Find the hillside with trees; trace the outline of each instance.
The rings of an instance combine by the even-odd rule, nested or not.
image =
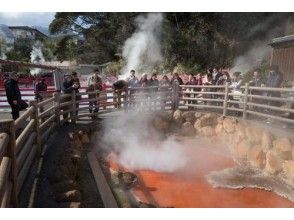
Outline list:
[[[265,43],[272,38],[282,36],[289,31],[293,20],[291,13],[164,13],[164,21],[162,29],[161,43],[164,60],[163,66],[166,70],[177,65],[181,65],[193,71],[202,70],[210,66],[215,66],[230,67],[236,57],[246,53],[255,41],[264,41]],[[55,18],[50,25],[49,29],[52,34],[56,34],[70,31],[74,34],[60,38],[52,49],[56,57],[60,60],[75,59],[80,63],[85,63],[100,64],[109,62],[119,65],[124,62],[120,60],[124,43],[132,34],[136,29],[135,19],[140,13],[80,13],[60,12],[55,14]],[[82,43],[72,43],[75,37],[83,38]]]

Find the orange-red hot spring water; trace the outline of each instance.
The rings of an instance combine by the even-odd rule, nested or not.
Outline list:
[[[140,201],[160,207],[294,207],[294,203],[270,191],[266,191],[261,189],[252,189],[246,188],[238,190],[223,188],[214,188],[207,180],[206,176],[213,171],[217,171],[237,166],[230,156],[223,153],[221,148],[216,150],[206,146],[195,146],[194,140],[182,140],[182,146],[189,159],[185,167],[179,169],[174,172],[168,173],[145,170],[136,170],[132,171],[137,175],[139,184],[131,190],[133,194]],[[110,167],[113,169],[118,169],[119,165],[109,156]]]

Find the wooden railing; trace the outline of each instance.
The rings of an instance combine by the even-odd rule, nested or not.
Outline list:
[[[17,207],[20,192],[29,173],[32,172],[32,163],[37,159],[41,157],[41,153],[47,140],[51,133],[66,122],[74,123],[79,120],[85,117],[92,117],[99,114],[115,111],[120,108],[125,111],[134,110],[144,111],[176,109],[179,108],[192,108],[219,111],[225,116],[234,112],[246,119],[248,115],[270,118],[283,122],[294,123],[294,119],[284,115],[272,114],[278,112],[289,115],[294,113],[293,108],[285,107],[281,107],[281,103],[294,103],[294,99],[292,99],[290,94],[294,93],[294,89],[278,88],[251,87],[247,84],[243,87],[241,87],[242,93],[235,94],[227,83],[225,86],[197,86],[179,85],[175,83],[170,87],[156,87],[130,88],[122,90],[117,90],[109,89],[103,92],[99,91],[64,94],[55,92],[52,96],[41,102],[31,101],[28,109],[16,120],[0,120],[0,203],[1,207]],[[264,95],[263,92],[274,92],[272,96]],[[261,111],[265,108],[268,112]],[[93,110],[99,109],[99,113]],[[274,102],[280,103],[278,106]],[[92,107],[92,112],[88,111]],[[281,94],[281,97],[275,97]]]
[[[284,122],[294,124],[294,95],[294,88],[279,88],[257,87],[252,87],[247,84],[241,87],[237,92],[227,84],[222,86],[213,86],[209,85],[203,86],[194,86],[182,85],[180,86],[178,103],[182,107],[186,106],[198,109],[202,109],[219,111],[225,116],[232,112],[236,113],[246,119],[249,115],[255,118],[256,116],[268,119],[272,119],[280,122]]]

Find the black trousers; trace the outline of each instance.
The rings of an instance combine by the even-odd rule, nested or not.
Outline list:
[[[11,114],[12,112],[12,117],[15,121],[18,117],[19,119],[19,105],[14,105],[12,102],[10,105],[12,110]]]

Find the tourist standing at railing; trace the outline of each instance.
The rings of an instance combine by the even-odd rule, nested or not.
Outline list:
[[[94,115],[91,117],[94,118],[96,117],[95,112],[96,114],[99,110],[99,105],[100,101],[94,100],[94,101],[90,99],[95,99],[99,98],[100,94],[101,91],[102,93],[102,79],[99,77],[98,72],[95,71],[91,78],[88,82],[89,83],[88,85],[87,92],[95,92],[93,91],[97,92],[93,94],[88,94],[88,98],[92,101],[89,101],[89,111],[90,113],[94,112]]]
[[[139,80],[135,75],[135,70],[131,70],[130,73],[130,77],[128,79],[128,85],[130,89],[129,93],[130,97],[129,99],[130,105],[134,105],[134,95],[136,91],[135,88],[139,86]]]
[[[62,87],[62,91],[66,94],[71,94],[74,90],[74,86],[72,78],[72,75],[70,73],[66,73],[64,77],[64,81]],[[73,99],[70,97],[65,97],[60,101],[63,102],[69,102]],[[69,110],[72,107],[69,105],[67,105],[62,107],[62,110],[65,111]],[[69,113],[67,112],[68,113],[63,113],[63,116],[64,120],[67,120]]]
[[[26,109],[28,107],[27,103],[22,100],[21,97],[21,93],[18,84],[18,77],[17,73],[13,72],[9,74],[9,79],[5,81],[4,86],[5,84],[5,88],[7,99],[8,102],[11,107],[12,111],[12,117],[15,121],[19,116],[19,111]]]
[[[42,102],[44,97],[43,97],[45,92],[47,92],[47,85],[45,81],[45,78],[40,78],[42,79],[38,81],[35,86],[35,98],[37,101],[38,102]]]
[[[213,84],[213,78],[212,74],[208,73],[207,75],[206,73],[205,81],[203,85],[208,86],[212,86]],[[205,99],[210,99],[212,98],[212,94],[204,94],[201,96]],[[213,91],[212,88],[203,88],[203,90],[202,88],[203,92],[211,92]],[[208,105],[212,103],[208,101],[204,101],[204,103]]]
[[[283,76],[279,70],[277,65],[272,65],[271,67],[270,65],[268,77],[266,84],[267,87],[276,88],[280,88],[283,81]],[[268,91],[267,94],[267,96],[272,97],[281,97],[281,93],[277,91]],[[280,103],[279,101],[269,101],[268,104],[271,105],[277,106],[281,104]]]
[[[156,108],[156,107],[158,96],[159,84],[159,80],[157,78],[157,74],[155,73],[153,73],[150,80],[149,81],[149,86],[151,87],[155,87],[150,89],[150,94],[149,98],[150,96],[151,103],[153,106],[155,110]]]
[[[222,73],[218,70],[220,69],[215,67],[213,70],[212,76],[213,78],[213,82],[212,80],[213,85],[216,85],[217,82],[222,75]]]
[[[79,94],[80,84],[80,80],[79,80],[77,72],[73,71],[72,74],[73,87],[76,94],[76,106],[77,112],[76,110],[76,115],[78,115],[79,101],[80,99],[81,101],[81,95]]]
[[[184,84],[182,78],[177,74],[179,73],[173,73],[173,76],[171,80],[171,84],[173,84],[175,80],[176,81],[177,81],[179,85],[183,85]]]
[[[253,77],[252,80],[249,81],[249,86],[256,87],[261,87],[266,85],[264,83],[261,76],[260,69],[255,69],[253,73]],[[262,95],[265,93],[259,90],[251,89],[253,90],[249,90],[250,94],[253,95]],[[264,102],[264,100],[257,98],[251,98],[250,101],[254,103],[259,103],[259,104]],[[252,107],[253,109],[257,110],[261,109],[259,107],[253,106]]]
[[[37,102],[42,102],[44,97],[43,97],[47,91],[47,84],[45,82],[45,78],[40,78],[42,79],[38,81],[35,86],[34,90],[35,94],[35,98]],[[40,112],[43,112],[44,111],[44,107],[42,105],[40,108]]]
[[[187,81],[186,85],[195,86],[197,85],[197,81],[193,74],[191,72],[188,77],[188,83]],[[186,90],[186,92],[188,92],[190,92],[189,93],[185,93],[187,94],[185,96],[188,98],[194,98],[195,96],[195,94],[190,94],[191,91],[192,92],[195,92],[196,91],[195,88],[189,88],[189,86]],[[188,99],[188,104],[195,104],[195,101],[189,100]]]
[[[169,96],[167,92],[169,91],[169,89],[171,85],[171,83],[168,77],[166,76],[168,75],[163,75],[163,76],[159,83],[160,87],[160,91],[162,92],[166,92],[167,93],[161,93],[161,109],[163,110],[165,109],[165,105],[166,105],[168,96]]]
[[[126,92],[128,88],[128,82],[124,80],[119,80],[114,83],[113,83],[112,87],[114,91],[113,94],[113,98],[114,106],[117,108],[121,108],[121,98],[122,92]]]

